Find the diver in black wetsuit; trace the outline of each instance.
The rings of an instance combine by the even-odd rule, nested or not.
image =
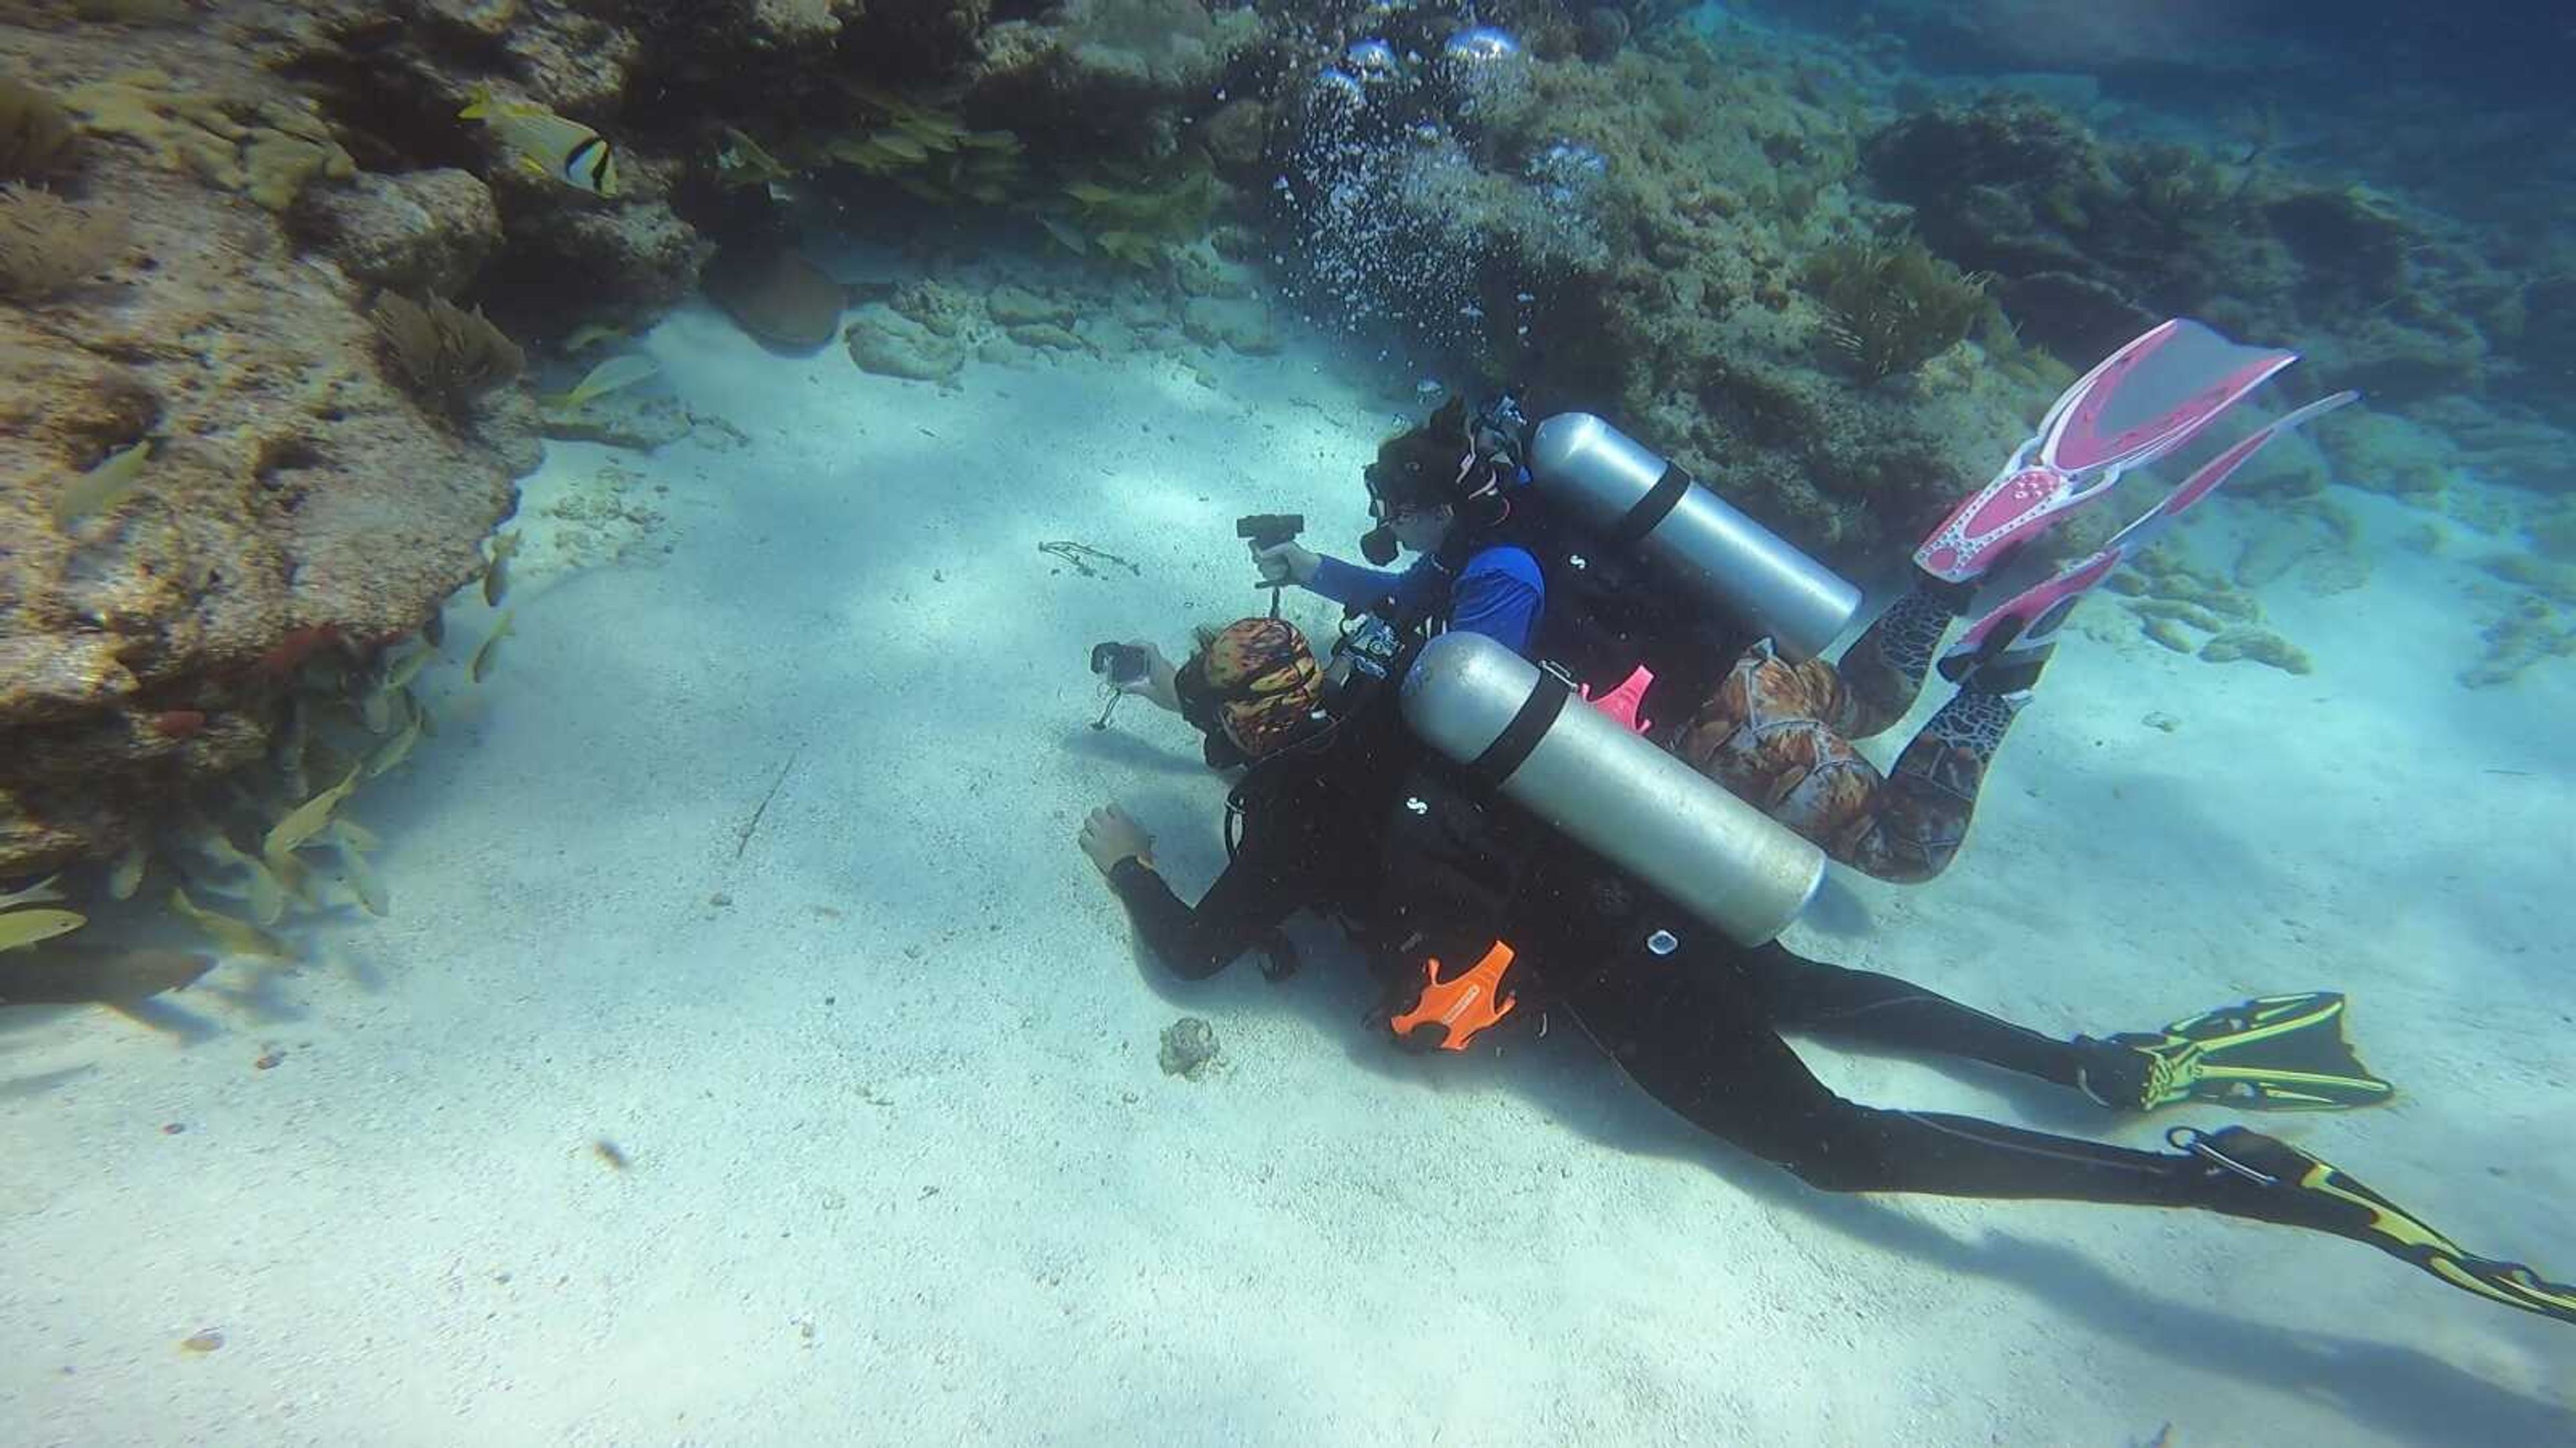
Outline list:
[[[1456,1049],[1524,1004],[1570,1016],[1648,1093],[1700,1128],[1830,1191],[1892,1191],[2186,1207],[2334,1233],[2381,1248],[2466,1291],[2576,1324],[2576,1288],[2543,1279],[2523,1265],[2471,1254],[2337,1169],[2287,1144],[2240,1127],[2167,1133],[2175,1152],[2141,1151],[1954,1115],[1871,1108],[1844,1100],[1816,1079],[1779,1033],[1800,1032],[1877,1047],[1960,1056],[2080,1090],[2105,1106],[2142,1110],[2187,1099],[2314,1107],[2368,1104],[2388,1095],[2342,1041],[2340,995],[2272,996],[2178,1022],[2160,1032],[2055,1040],[1897,979],[1806,960],[1774,942],[1742,947],[1674,910],[1667,900],[1417,743],[1386,686],[1356,689],[1327,710],[1304,642],[1277,620],[1245,620],[1185,668],[1193,723],[1220,731],[1257,760],[1228,800],[1243,829],[1228,866],[1193,909],[1154,868],[1150,836],[1114,806],[1092,812],[1080,837],[1155,957],[1181,978],[1207,978],[1255,947],[1285,948],[1277,926],[1301,907],[1342,921],[1388,987],[1398,1038]],[[1478,969],[1443,979],[1439,961],[1476,959]],[[1405,652],[1384,672],[1399,679],[1417,654]]]

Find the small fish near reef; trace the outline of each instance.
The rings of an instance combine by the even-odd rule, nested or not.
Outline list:
[[[216,965],[212,957],[174,950],[62,944],[43,946],[0,962],[0,1005],[128,1004],[191,985]]]
[[[575,354],[596,345],[626,341],[629,335],[625,330],[599,323],[589,323],[576,328],[563,343],[561,350],[567,355]]]
[[[69,530],[84,519],[112,508],[131,492],[142,477],[152,450],[148,439],[116,452],[66,485],[53,501],[51,511],[57,530]]]
[[[66,898],[57,886],[60,875],[49,876],[35,884],[15,891],[0,891],[0,911],[22,905],[36,904],[60,901]]]
[[[111,866],[108,878],[111,898],[119,901],[130,900],[137,894],[149,864],[148,850],[139,839],[130,843]]]
[[[468,669],[469,681],[479,684],[488,676],[500,643],[512,633],[514,622],[514,610],[504,610],[489,633],[470,658]]]
[[[605,360],[595,366],[566,393],[543,396],[539,401],[546,411],[559,417],[577,413],[597,398],[633,385],[655,375],[660,370],[655,360],[641,354],[624,353]]]
[[[529,174],[552,179],[605,198],[616,198],[618,189],[612,144],[592,128],[561,116],[538,104],[498,99],[487,85],[476,85],[458,118],[485,122],[517,167]]]
[[[0,953],[31,946],[81,928],[87,924],[87,918],[75,912],[59,909],[38,908],[11,911],[0,915]]]
[[[262,856],[273,869],[281,866],[285,859],[328,825],[332,814],[354,789],[362,776],[362,767],[353,767],[339,784],[323,791],[295,808],[273,827],[263,842]]]
[[[482,593],[488,607],[498,607],[507,591],[509,563],[518,550],[522,536],[516,531],[495,535],[492,541],[492,557],[483,576]]]
[[[294,959],[293,952],[275,937],[257,927],[220,912],[199,907],[187,894],[183,887],[174,887],[170,902],[173,910],[199,928],[226,954],[251,958],[285,961]]]

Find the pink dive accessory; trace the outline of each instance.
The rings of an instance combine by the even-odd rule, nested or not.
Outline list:
[[[2131,558],[2153,544],[2178,516],[2212,492],[2271,441],[2359,398],[2358,392],[2344,391],[2310,403],[2253,432],[2207,462],[2155,506],[2115,534],[2103,549],[2011,598],[1977,621],[1940,658],[1941,673],[1955,682],[1992,657],[2011,649],[2026,657],[2046,647],[2080,598]]]
[[[1621,685],[1597,697],[1590,694],[1588,685],[1579,686],[1586,702],[1618,722],[1632,733],[1643,734],[1651,728],[1651,721],[1639,718],[1642,699],[1655,678],[1651,670],[1640,664]]]
[[[2014,547],[2044,531],[2057,516],[2108,491],[2128,469],[2147,464],[2183,445],[2257,387],[2297,359],[2293,352],[2240,345],[2195,320],[2171,319],[2127,343],[2068,388],[2049,409],[2035,435],[2018,447],[1990,483],[1955,509],[1914,554],[1916,563],[1937,578],[1958,584],[1979,578]]]

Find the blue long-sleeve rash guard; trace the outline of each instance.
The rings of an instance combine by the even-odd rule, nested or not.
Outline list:
[[[1448,626],[1489,637],[1524,655],[1545,600],[1545,585],[1536,560],[1526,549],[1501,544],[1470,555],[1453,582],[1432,556],[1424,555],[1399,574],[1368,569],[1328,556],[1320,556],[1309,589],[1344,606],[1364,605],[1392,595],[1400,612],[1428,604],[1443,588],[1453,591]]]

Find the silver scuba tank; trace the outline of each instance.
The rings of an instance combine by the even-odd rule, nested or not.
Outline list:
[[[1745,946],[1768,941],[1798,916],[1822,881],[1825,857],[1818,848],[1591,706],[1508,648],[1482,635],[1452,631],[1426,643],[1402,680],[1399,708],[1414,733],[1446,757],[1491,782],[1506,796]]]
[[[1857,612],[1860,591],[1692,479],[1689,474],[1590,413],[1565,413],[1548,418],[1536,427],[1527,463],[1541,494],[1620,546],[1634,545],[1663,571],[1697,591],[1703,600],[1751,624],[1794,661],[1812,657],[1829,645]]]

